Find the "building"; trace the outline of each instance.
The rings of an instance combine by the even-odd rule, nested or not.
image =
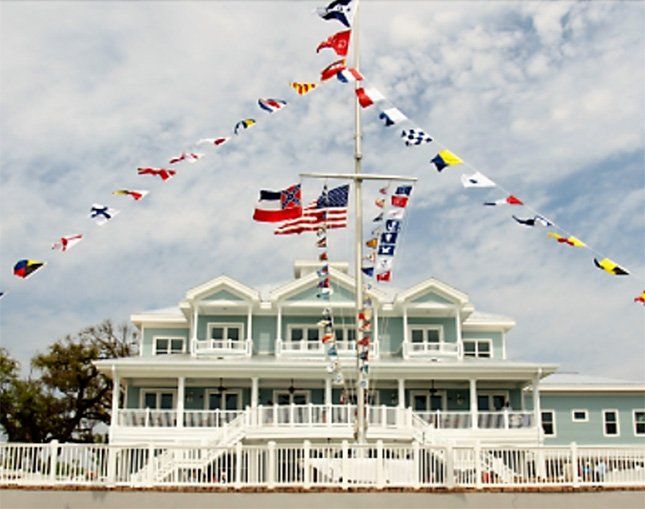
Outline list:
[[[334,292],[329,303],[316,299],[318,262],[297,261],[294,266],[294,280],[265,294],[223,275],[189,290],[177,307],[134,314],[131,321],[141,330],[139,357],[98,361],[98,368],[117,382],[110,431],[110,443],[123,445],[139,443],[210,445],[259,444],[302,441],[337,443],[354,437],[355,412],[352,375],[355,371],[354,284],[346,263],[331,264],[330,275]],[[374,339],[371,348],[367,439],[400,443],[531,446],[577,442],[584,444],[645,444],[645,385],[574,383],[571,376],[555,375],[556,365],[508,361],[506,333],[515,325],[512,319],[476,311],[465,293],[432,278],[405,290],[391,295],[374,288],[369,292],[374,305]],[[336,386],[327,372],[318,323],[324,306],[332,307],[339,355],[348,384]]]

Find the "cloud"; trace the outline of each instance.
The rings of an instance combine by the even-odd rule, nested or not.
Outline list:
[[[287,88],[290,80],[313,80],[332,57],[314,54],[313,48],[337,27],[310,15],[316,3],[219,2],[138,4],[0,3],[0,120],[2,163],[0,190],[1,285],[11,293],[0,303],[0,341],[23,361],[58,337],[109,316],[125,320],[131,312],[173,305],[192,287],[223,272],[250,285],[265,286],[290,279],[293,258],[313,258],[317,252],[307,237],[276,239],[271,228],[249,220],[259,189],[289,186],[302,171],[352,171],[353,115],[351,88],[332,83],[300,99]],[[404,288],[432,275],[469,293],[478,309],[513,316],[519,324],[509,335],[509,353],[515,357],[558,363],[583,371],[642,379],[642,309],[630,302],[643,286],[643,65],[642,5],[636,3],[555,3],[365,2],[361,23],[362,71],[405,114],[467,161],[595,247],[634,271],[634,278],[615,279],[594,268],[588,252],[569,250],[546,240],[544,232],[522,229],[510,219],[510,210],[487,210],[480,205],[496,191],[464,191],[458,181],[463,168],[452,168],[439,175],[428,163],[437,147],[405,148],[396,129],[383,129],[373,108],[363,113],[365,170],[419,176],[395,268],[396,285]],[[180,166],[178,177],[167,183],[135,175],[138,165],[161,165],[202,137],[228,135],[239,118],[255,117],[259,124],[218,150],[201,147],[209,155],[193,165]],[[26,257],[47,259],[50,266],[27,282],[14,280],[9,273],[16,259]],[[95,200],[124,210],[112,223],[97,230],[86,217]],[[61,234],[84,232],[88,238],[69,254],[51,253],[48,246]],[[332,233],[332,258],[353,261],[350,232]],[[289,108],[270,117],[256,107],[257,97],[283,97]],[[152,190],[142,203],[111,196],[113,189],[127,186]],[[317,195],[318,186],[304,179],[307,200]],[[366,214],[375,189],[366,185]]]

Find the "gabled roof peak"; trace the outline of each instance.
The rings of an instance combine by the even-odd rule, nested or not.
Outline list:
[[[258,291],[226,275],[221,275],[207,282],[197,286],[187,291],[186,296],[186,300],[198,300],[220,289],[227,289],[245,299],[258,302],[260,299],[260,295]]]

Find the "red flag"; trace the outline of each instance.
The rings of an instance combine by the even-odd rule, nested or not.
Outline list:
[[[393,195],[391,198],[391,202],[392,206],[397,207],[403,208],[407,206],[408,201],[409,197],[408,196],[400,195]]]
[[[508,204],[515,205],[523,205],[523,202],[513,195],[509,195],[506,199],[506,201]]]
[[[326,48],[330,48],[334,50],[338,56],[346,56],[348,52],[350,38],[351,34],[351,30],[347,30],[345,31],[339,32],[331,36],[326,40],[319,44],[316,50],[317,54],[322,49]]]
[[[346,65],[345,59],[341,59],[332,63],[325,68],[321,72],[321,82],[329,79],[336,75],[339,72],[345,69]]]
[[[391,271],[387,271],[376,275],[377,282],[378,281],[389,282],[391,279]]]

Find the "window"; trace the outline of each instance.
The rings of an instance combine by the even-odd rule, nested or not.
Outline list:
[[[293,342],[298,341],[302,341],[317,342],[319,339],[320,329],[315,325],[297,325],[293,326],[289,326],[289,340]]]
[[[645,409],[638,410],[634,410],[633,414],[634,426],[634,431],[635,435],[639,436],[641,435],[645,435]]]
[[[618,410],[603,410],[603,430],[604,436],[619,436],[619,427]]]
[[[347,326],[335,326],[333,329],[335,334],[338,341],[347,342],[354,342],[356,337],[356,330],[354,326],[351,325]]]
[[[541,411],[542,429],[546,437],[556,437],[556,427],[555,412],[551,410]]]
[[[440,326],[410,326],[410,338],[412,343],[438,343],[443,342],[443,328]]]
[[[208,339],[219,341],[224,341],[228,340],[235,341],[239,341],[243,339],[243,325],[234,323],[208,323],[207,330]]]
[[[292,391],[286,390],[288,391],[273,391],[273,400],[276,404],[281,405],[288,405],[292,404],[297,405],[304,405],[309,403],[310,399],[310,391],[306,390],[298,390]]]
[[[464,357],[481,358],[492,358],[492,341],[489,339],[482,339],[480,340],[464,340],[463,344],[464,348]]]
[[[506,403],[510,401],[508,391],[491,392],[485,391],[478,391],[477,398],[477,407],[479,411],[503,411],[506,407]]]
[[[237,389],[214,390],[206,389],[206,396],[204,399],[206,410],[238,410],[242,408],[242,391]]]
[[[160,410],[173,409],[175,406],[175,391],[173,390],[155,389],[157,390],[142,390],[141,395],[141,408],[148,408],[152,410]]]
[[[588,422],[589,418],[588,410],[584,409],[576,409],[572,410],[572,421],[575,422]]]
[[[157,337],[154,340],[154,355],[160,355],[175,354],[184,353],[185,338]]]

